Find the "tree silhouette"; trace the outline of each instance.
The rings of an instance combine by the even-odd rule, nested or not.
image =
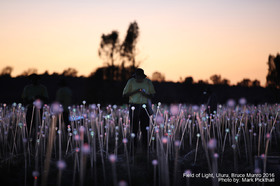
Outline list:
[[[32,74],[37,74],[38,72],[38,70],[34,68],[30,68],[28,69],[23,72],[22,72],[21,76],[28,76]]]
[[[136,47],[137,39],[139,35],[139,28],[137,22],[134,22],[130,24],[128,30],[127,29],[127,34],[124,41],[123,42],[121,46],[121,55],[126,58],[128,62],[130,62],[133,69],[135,69],[137,65],[136,64],[135,55],[136,57]]]
[[[222,84],[222,80],[221,75],[215,75],[217,74],[213,75],[210,77],[210,79],[213,83],[214,85],[221,84]]]
[[[11,77],[11,74],[13,70],[13,67],[9,66],[8,66],[4,68],[3,68],[0,74],[0,76],[7,76]]]
[[[198,79],[197,84],[203,85],[207,85],[208,84],[208,80],[199,80]]]
[[[242,81],[237,83],[237,86],[247,87],[251,87],[252,85],[252,81],[249,79],[248,78],[244,78]]]
[[[77,77],[77,75],[78,71],[76,69],[72,68],[67,68],[69,69],[65,69],[62,73],[63,76],[66,76]]]
[[[107,67],[103,67],[99,68],[96,72],[91,73],[90,77],[95,77],[99,79],[101,78],[104,80],[117,80],[126,81],[131,75],[135,70],[137,66],[135,58],[136,54],[136,46],[137,40],[139,33],[139,28],[136,22],[132,22],[129,26],[126,37],[121,45],[119,43],[119,38],[118,40],[119,35],[117,31],[113,31],[109,34],[105,35],[104,33],[101,37],[100,48],[99,46],[98,53],[99,57],[103,59]],[[126,67],[125,63],[129,63],[129,67]],[[118,65],[115,63],[118,62]]]
[[[119,52],[119,44],[118,35],[119,35],[117,31],[112,31],[112,33],[105,35],[104,33],[101,37],[101,40],[100,47],[98,51],[98,53],[99,57],[103,59],[108,66],[112,66],[112,68],[115,64],[116,59]]]
[[[184,83],[188,85],[194,84],[193,83],[194,81],[192,77],[186,77]]]
[[[155,71],[152,75],[152,81],[164,82],[165,80],[165,76],[161,73],[156,71],[156,73]]]
[[[220,75],[214,74],[216,75],[212,75],[210,78],[210,79],[213,83],[215,85],[224,85],[229,86],[230,82],[230,80],[226,79],[222,79],[221,75]]]
[[[252,87],[260,87],[260,81],[256,79],[257,80],[252,81]]]
[[[276,57],[272,55],[269,55],[268,62],[268,67],[269,65],[268,72],[268,73],[266,77],[267,82],[267,86],[278,88],[280,88],[280,56],[279,52],[276,56]]]
[[[222,84],[228,86],[230,85],[230,80],[226,79],[223,79],[221,83]]]

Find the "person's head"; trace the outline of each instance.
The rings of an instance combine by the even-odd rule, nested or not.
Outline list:
[[[142,80],[146,78],[146,76],[144,73],[144,70],[140,68],[137,68],[135,72],[134,76],[137,81],[144,81]]]

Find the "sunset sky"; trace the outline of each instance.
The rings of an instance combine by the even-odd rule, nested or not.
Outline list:
[[[102,33],[107,34],[114,30],[119,31],[121,41],[123,41],[128,27],[131,22],[135,21],[139,24],[140,34],[137,46],[138,51],[137,60],[142,61],[141,66],[149,77],[157,70],[165,75],[167,80],[178,81],[180,77],[192,76],[196,82],[201,79],[205,80],[215,73],[230,80],[232,85],[245,78],[261,80],[261,85],[265,85],[268,67],[267,63],[269,54],[275,55],[280,52],[280,0],[274,0],[139,0],[15,0],[0,0],[0,70],[7,66],[12,66],[14,69],[12,75],[16,76],[29,68],[36,68],[40,74],[45,71],[61,73],[64,69],[71,67],[77,69],[80,75],[87,76],[98,67],[105,65],[97,53]]]

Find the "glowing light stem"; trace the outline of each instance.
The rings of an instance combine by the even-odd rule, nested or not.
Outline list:
[[[132,108],[132,120],[130,122],[130,130],[132,134],[133,130],[134,125],[133,127],[133,125],[134,121],[133,123],[134,119],[134,114],[135,106],[133,110]]]
[[[109,153],[108,155],[109,143],[109,138],[110,130],[108,122],[106,125],[107,126],[106,131],[105,135],[106,134],[105,138],[106,136],[106,157],[108,157]]]
[[[250,132],[249,130],[249,137],[248,135],[249,139],[249,144],[250,152],[251,152],[249,156],[252,156],[253,154],[253,139],[252,132],[253,134],[253,130],[252,128]]]
[[[177,181],[176,176],[178,164],[178,152],[180,144],[179,145],[180,142],[179,141],[175,141],[174,147],[175,145],[175,156],[174,165],[173,180],[173,184],[174,186],[177,185]]]
[[[183,130],[182,135],[180,142],[180,147],[178,148],[181,148],[181,146],[185,132],[189,122],[189,118],[188,118],[185,124],[185,126]]]
[[[223,143],[222,149],[222,153],[221,162],[223,161],[223,157],[225,146],[227,136],[228,132],[226,132],[225,137]]]
[[[115,137],[115,143],[114,154],[117,158],[118,152],[118,138],[116,134]]]
[[[117,183],[117,177],[116,168],[115,161],[111,161],[112,168],[113,180],[114,186],[115,186],[119,185]]]
[[[266,173],[266,169],[267,161],[268,148],[270,140],[271,137],[272,139],[272,132],[273,132],[277,117],[278,117],[278,113],[277,111],[275,118],[271,129],[268,137],[266,143],[265,151],[264,164],[263,173]]]
[[[30,125],[29,134],[28,132],[29,135],[29,139],[31,137],[31,133],[32,129],[33,121],[34,116],[35,106],[33,106],[32,111],[31,121]]]
[[[149,143],[149,147],[151,144],[152,138],[154,131],[155,126],[154,125],[152,129],[151,132],[152,130],[151,137]]]
[[[129,180],[129,185],[131,185],[131,176],[129,164],[129,158],[127,148],[127,143],[124,143],[124,148],[126,156],[127,168]]]
[[[73,135],[70,133],[68,133],[68,137],[66,149],[65,155],[69,154],[68,153],[68,149],[70,144],[71,137],[70,134]]]
[[[77,156],[78,153],[76,149],[75,150],[75,155],[74,160],[75,158],[74,162],[73,173],[73,181],[72,179],[73,186],[75,185],[76,171],[78,165],[78,169],[79,171],[78,158],[78,154]]]
[[[194,165],[196,163],[197,153],[199,141],[200,135],[198,135],[197,138],[196,145],[195,156],[194,161]]]
[[[84,136],[85,128],[82,126],[81,125],[79,129],[80,131],[80,185],[83,185],[84,179],[84,164],[83,162],[85,157],[84,156],[83,147],[84,149]]]
[[[50,160],[52,152],[54,136],[55,136],[55,128],[57,120],[58,119],[54,116],[53,115],[52,120],[51,127],[49,137],[47,151],[46,157],[44,163],[44,170],[42,180],[42,186],[45,186],[47,183],[48,176],[50,164]]]
[[[100,133],[99,127],[97,127],[98,137],[100,150],[101,160],[102,164],[103,172],[104,183],[106,183],[106,178],[105,169],[104,160],[103,149],[104,151],[103,146],[103,135],[101,134]],[[102,121],[98,122],[101,124],[99,125],[102,125]]]
[[[96,125],[94,125],[93,129],[94,133],[93,140],[93,158],[95,163],[96,161],[96,149],[97,145],[96,140],[96,134],[98,131],[97,130],[97,126],[96,126],[98,122],[96,118]]]
[[[59,141],[59,161],[61,161],[62,155],[62,149],[61,142],[62,144],[61,140],[62,141],[61,137],[62,133],[61,135],[62,131],[61,124],[61,112],[59,115],[59,129],[58,133]]]
[[[149,125],[150,125],[154,126],[152,118],[152,116],[150,116],[145,106],[144,108],[145,110],[147,115],[149,118]],[[148,147],[147,149],[148,151],[151,141],[147,144]],[[148,139],[147,143],[149,141],[149,137]],[[147,136],[149,136],[148,133]],[[145,145],[146,145],[146,144],[145,143]]]
[[[18,124],[16,124],[16,130],[15,131],[13,143],[12,154],[13,155],[14,150],[16,147],[16,140],[17,132]]]
[[[202,145],[204,149],[208,165],[209,171],[212,172],[211,163],[210,165],[210,160],[207,147],[207,143],[205,141],[204,134],[204,130],[202,126],[201,121],[197,113],[197,118],[199,126],[200,132]]]
[[[260,149],[261,143],[260,145],[261,141],[262,129],[262,127],[260,123],[259,126],[259,134],[258,147],[258,156],[260,156]]]
[[[212,186],[219,186],[218,178],[215,176],[218,172],[218,163],[217,158],[218,160],[218,154],[215,154],[213,149],[212,151],[211,149],[212,159],[212,168],[214,176],[214,178],[212,178]]]
[[[149,162],[149,152],[150,148],[149,147],[149,142],[148,144],[149,140],[149,132],[150,134],[149,129],[147,131],[147,128],[145,132],[147,132],[147,144],[145,144],[147,147],[147,159]],[[133,152],[133,164],[134,162],[134,150]],[[134,143],[133,144],[133,150],[134,148]],[[134,142],[134,138],[133,137],[133,142]]]
[[[24,152],[25,167],[24,180],[24,185],[26,186],[27,178],[27,157],[26,146],[27,140],[25,134],[25,128],[23,125],[22,132],[23,130],[22,140]]]
[[[157,179],[156,174],[156,170],[157,164],[155,163],[153,163],[153,180],[154,186],[156,186],[156,181]],[[157,160],[152,160],[155,161]]]
[[[263,131],[263,137],[264,135],[263,139],[264,149],[265,147],[265,143],[266,139],[265,136],[267,132],[266,133],[268,125],[269,124],[264,124]]]

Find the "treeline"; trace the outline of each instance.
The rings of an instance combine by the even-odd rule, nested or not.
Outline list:
[[[230,86],[226,84],[208,84],[204,82],[192,82],[187,81],[179,82],[165,82],[153,81],[157,93],[152,101],[155,103],[159,102],[166,103],[180,103],[201,104],[207,102],[208,96],[206,93],[209,89],[216,93],[219,103],[225,103],[229,99],[233,99],[237,100],[242,97],[246,98],[248,103],[256,104],[265,103],[275,103],[280,101],[280,90],[276,88],[268,87],[265,88],[260,86],[246,86],[240,85]],[[98,69],[88,77],[74,77],[70,74],[63,73],[59,74],[55,73],[51,75],[47,73],[41,74],[40,83],[46,86],[49,94],[49,104],[55,100],[56,92],[58,90],[60,81],[65,80],[73,94],[73,104],[81,104],[84,99],[89,103],[114,104],[124,104],[128,102],[128,99],[122,97],[122,91],[127,81],[131,76],[132,72],[127,71],[123,73],[124,79],[115,80],[107,77],[107,76],[112,69],[105,67]],[[22,102],[21,96],[24,86],[30,83],[28,76],[24,76],[12,77],[8,75],[2,75],[0,78],[1,93],[0,91],[0,103],[5,103]],[[122,73],[121,69],[114,69],[113,71],[118,75],[118,78]]]

